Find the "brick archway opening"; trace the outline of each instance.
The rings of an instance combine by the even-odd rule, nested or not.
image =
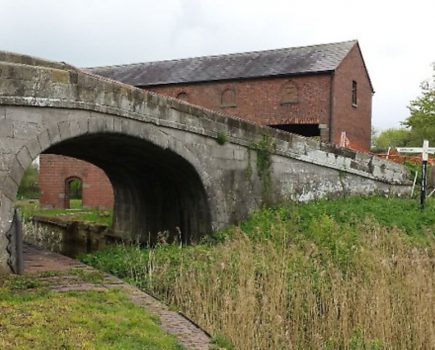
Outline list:
[[[185,244],[197,241],[203,236],[211,232],[211,218],[206,191],[199,175],[193,165],[180,155],[171,150],[163,148],[143,139],[119,134],[101,133],[81,136],[63,141],[45,150],[43,154],[53,154],[76,158],[91,163],[104,171],[112,184],[114,195],[114,210],[113,231],[120,238],[127,241],[138,241],[145,244],[154,244],[163,236],[169,241],[176,240]]]
[[[81,208],[81,203],[83,199],[83,182],[81,178],[76,176],[72,176],[74,177],[69,177],[65,179],[64,198],[64,208],[66,209],[70,209],[76,205],[72,205],[71,201],[76,200],[80,201],[79,207],[80,206]]]

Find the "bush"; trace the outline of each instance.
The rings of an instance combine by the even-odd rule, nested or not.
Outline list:
[[[17,192],[17,199],[38,199],[40,195],[39,182],[39,172],[38,168],[36,164],[32,164],[29,168],[27,168],[25,172]]]

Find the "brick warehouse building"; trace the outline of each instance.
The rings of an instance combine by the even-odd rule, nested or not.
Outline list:
[[[49,208],[70,208],[69,186],[73,180],[80,180],[82,185],[82,206],[89,208],[109,209],[113,208],[114,198],[113,190],[109,180],[103,170],[89,163],[74,158],[49,154],[44,154],[40,156],[40,175],[39,184],[41,192],[40,203],[42,207]]]
[[[178,98],[197,105],[240,117],[251,122],[276,128],[308,137],[317,137],[324,141],[339,145],[345,140],[348,147],[363,151],[369,151],[371,134],[371,112],[373,89],[357,40],[337,43],[272,50],[144,63],[88,68],[89,72],[164,95]],[[69,197],[66,190],[69,177],[47,174],[48,162],[53,166],[53,159],[43,155],[40,162],[41,192],[41,205],[45,207],[57,207],[67,201],[48,199]],[[106,193],[111,186],[107,178],[93,176],[94,167],[88,167],[87,171],[83,171],[81,180],[84,188],[104,187]],[[59,165],[65,170],[69,168],[70,159],[58,158]],[[84,206],[97,206],[84,199]],[[91,178],[100,179],[100,184],[94,184]],[[83,189],[83,198],[87,193]]]

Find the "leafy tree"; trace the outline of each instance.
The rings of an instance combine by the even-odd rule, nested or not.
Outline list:
[[[412,143],[420,145],[424,139],[429,140],[431,144],[435,144],[435,62],[433,65],[433,75],[431,79],[425,81],[421,84],[422,94],[416,99],[411,101],[408,107],[410,111],[410,115],[403,123],[403,125],[411,129],[412,137]]]
[[[81,199],[82,197],[82,184],[81,180],[77,179],[73,179],[69,184],[69,195],[70,199]]]
[[[405,147],[411,145],[413,139],[411,133],[410,129],[400,128],[392,128],[384,131],[374,137],[373,142],[373,151],[386,151],[390,147]]]
[[[26,169],[18,190],[17,197],[20,199],[35,199],[39,198],[40,193],[39,186],[39,173],[38,168],[36,164],[32,164],[29,168]]]

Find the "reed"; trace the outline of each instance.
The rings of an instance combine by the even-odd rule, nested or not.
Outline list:
[[[86,257],[85,261],[129,280],[181,310],[212,334],[230,340],[236,349],[435,349],[434,270],[435,263],[434,254],[435,242],[432,225],[423,227],[418,239],[414,239],[402,229],[382,224],[372,218],[359,221],[338,222],[330,215],[322,215],[308,222],[293,212],[279,210],[268,212],[252,219],[250,223],[223,233],[225,240],[181,248],[175,245],[163,245],[152,250],[125,246],[114,247],[109,251]]]

